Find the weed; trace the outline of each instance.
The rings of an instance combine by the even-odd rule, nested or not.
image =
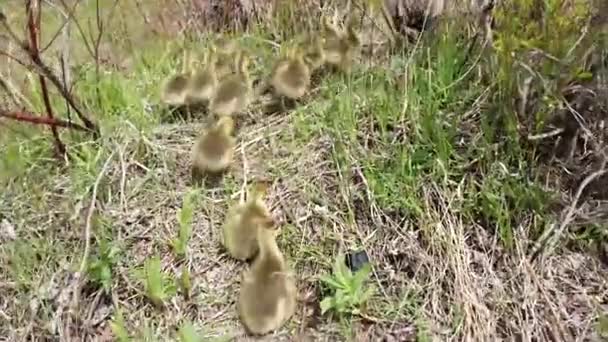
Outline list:
[[[117,263],[120,251],[120,249],[107,239],[102,239],[99,243],[99,253],[92,262],[91,261],[88,267],[88,273],[89,277],[93,282],[107,291],[109,291],[112,283],[112,274],[114,265]]]
[[[187,265],[182,266],[182,271],[179,278],[179,284],[180,290],[185,298],[189,298],[190,296],[191,290],[192,288],[190,272]]]
[[[180,258],[185,258],[187,251],[187,246],[192,233],[192,222],[194,211],[194,202],[198,193],[196,190],[191,190],[185,197],[181,209],[177,212],[177,217],[179,228],[177,237],[171,241],[171,245],[175,254]]]
[[[110,324],[111,329],[113,334],[117,341],[122,342],[130,342],[131,338],[126,327],[121,308],[116,308],[116,311]]]
[[[600,315],[597,321],[597,330],[601,338],[608,338],[608,314],[604,314],[606,313]]]
[[[175,294],[175,288],[173,279],[162,271],[160,258],[156,256],[145,261],[143,273],[144,271],[145,292],[150,301],[159,308],[163,306],[165,301]]]
[[[338,257],[335,262],[333,268],[333,273],[328,275],[321,276],[321,281],[328,287],[331,294],[325,297],[321,302],[321,310],[323,314],[329,311],[332,311],[341,316],[348,315],[356,315],[361,313],[366,302],[374,294],[374,289],[365,287],[367,278],[371,272],[371,267],[369,263],[365,265],[354,274],[351,271],[346,265],[342,257]]]
[[[187,321],[181,325],[178,333],[179,341],[182,342],[201,342],[202,338],[197,330],[191,322]]]

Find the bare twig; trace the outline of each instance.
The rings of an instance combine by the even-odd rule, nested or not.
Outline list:
[[[71,21],[70,16],[55,4],[51,1],[45,0],[44,2],[50,6],[56,9],[62,15],[64,19],[62,24],[59,29],[55,32],[53,36],[49,41],[44,47],[39,50],[41,54],[45,52],[56,40],[66,29],[67,26],[68,28]],[[80,1],[75,1],[70,13],[73,13]]]
[[[33,106],[29,100],[9,81],[9,75],[6,79],[0,74],[0,86],[9,96],[16,107],[20,107],[24,105],[28,106],[28,108],[33,108]]]
[[[78,307],[80,295],[80,291],[82,276],[86,270],[87,265],[90,253],[90,245],[92,221],[93,214],[95,210],[97,199],[97,194],[99,186],[114,156],[115,152],[113,152],[106,160],[94,183],[92,191],[91,200],[86,216],[84,236],[85,245],[80,265],[78,271],[75,273],[73,281],[73,287],[72,300],[70,306],[70,310],[73,314],[77,307]]]
[[[88,40],[80,23],[75,17],[74,12],[79,1],[77,1],[71,9],[65,1],[66,0],[62,0],[60,1],[71,21],[73,21],[77,28],[87,51],[89,52],[90,56],[94,56],[93,48]]]
[[[587,186],[596,179],[602,176],[608,172],[606,168],[607,160],[605,157],[598,170],[588,175],[580,184],[570,205],[565,210],[561,216],[561,222],[559,226],[554,223],[545,231],[537,241],[534,251],[532,253],[531,260],[535,260],[548,246],[550,247],[561,235],[574,218],[574,214],[581,196]]]
[[[99,134],[98,126],[84,114],[77,102],[71,94],[68,87],[64,86],[59,78],[55,75],[50,67],[42,60],[40,55],[33,53],[28,43],[21,39],[19,37],[12,29],[4,16],[0,15],[0,22],[5,29],[9,34],[12,40],[19,45],[22,50],[27,53],[37,70],[36,71],[50,81],[58,89],[60,93],[66,100],[74,110],[87,129],[94,134],[96,138]],[[25,63],[24,65],[29,68]]]
[[[95,70],[96,84],[95,90],[99,109],[103,110],[103,104],[102,100],[99,86],[100,80],[100,46],[103,35],[104,29],[104,20],[101,19],[99,0],[96,0],[95,5],[96,14],[95,17],[97,33],[96,37],[93,37],[93,31],[91,27],[89,21],[89,32],[91,36],[90,38],[93,43],[94,49]],[[110,14],[111,14],[117,2],[115,1]]]
[[[36,124],[47,125],[54,127],[60,127],[78,130],[87,132],[89,131],[87,128],[75,123],[56,118],[45,117],[21,111],[19,112],[11,112],[0,109],[0,117],[9,118],[18,121],[27,122],[32,124]]]
[[[370,5],[367,3],[362,4],[357,1],[353,2],[354,6],[361,11],[364,17],[367,17],[373,25],[376,28],[390,40],[391,44],[393,44],[396,38],[397,34],[394,24],[387,12],[386,5],[383,3],[380,4],[380,11],[383,17],[383,19],[386,23],[388,27],[390,32],[386,32],[375,19],[371,13]]]
[[[71,73],[69,65],[71,58],[70,39],[71,41],[71,26],[68,20],[68,24],[64,27],[62,31],[61,52],[59,57],[60,61],[62,81],[65,88],[71,87],[72,81]],[[67,100],[64,99],[68,120],[72,121],[71,120],[71,108]],[[66,17],[67,20],[67,14]]]
[[[240,204],[244,202],[246,198],[245,196],[247,191],[247,183],[248,165],[247,158],[245,152],[245,146],[246,145],[242,144],[240,150],[242,158],[243,176],[243,180],[241,188],[240,200]]]
[[[39,48],[39,41],[41,25],[41,21],[40,0],[28,0],[26,5],[28,18],[28,28],[30,44],[30,55],[38,59],[40,55]],[[49,119],[53,119],[54,117],[53,109],[51,104],[45,77],[43,75],[39,75],[39,83],[40,83],[43,100],[47,115]],[[61,140],[55,125],[51,125],[51,131],[54,139],[56,151],[60,156],[64,156],[67,151],[65,145]],[[35,15],[37,19],[33,19]]]
[[[548,132],[535,135],[528,135],[527,139],[531,141],[538,140],[540,140],[556,136],[561,134],[566,130],[563,128],[558,128]]]
[[[520,102],[519,106],[518,113],[521,117],[524,117],[526,113],[526,110],[528,102],[528,98],[530,90],[530,87],[533,79],[532,76],[528,76],[524,81],[522,86],[520,87],[519,88],[520,98]]]
[[[19,58],[15,56],[8,52],[4,51],[0,51],[0,55],[8,57],[11,60],[19,64],[25,68],[31,71],[33,68],[31,65],[26,63]]]

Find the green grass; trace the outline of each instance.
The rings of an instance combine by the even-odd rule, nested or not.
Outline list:
[[[81,133],[62,132],[72,158],[64,165],[52,159],[49,130],[19,125],[0,138],[0,217],[16,227],[17,239],[0,240],[0,285],[15,300],[0,308],[9,318],[0,334],[18,339],[29,322],[48,323],[60,304],[50,294],[38,299],[39,309],[31,314],[28,299],[66,287],[82,259],[84,227],[94,185],[107,160],[111,158],[98,188],[92,227],[91,251],[81,303],[82,316],[91,308],[96,297],[114,309],[103,321],[119,340],[203,340],[242,335],[234,306],[242,264],[229,260],[219,243],[219,231],[228,203],[239,198],[243,180],[270,176],[277,181],[268,198],[277,217],[283,215],[289,222],[281,227],[279,244],[296,273],[303,308],[280,332],[295,336],[302,322],[314,321],[304,330],[342,340],[371,331],[398,335],[397,329],[412,329],[417,340],[445,339],[446,333],[460,339],[491,339],[497,336],[512,337],[522,325],[536,338],[543,338],[545,322],[531,322],[505,303],[519,302],[522,290],[533,296],[524,303],[526,314],[542,317],[537,305],[563,305],[572,292],[582,293],[607,283],[590,245],[607,236],[603,222],[592,222],[564,237],[544,268],[530,262],[526,255],[536,239],[555,222],[574,189],[566,188],[563,169],[545,156],[540,144],[530,143],[520,129],[532,134],[546,131],[564,84],[591,76],[577,59],[590,44],[586,38],[569,54],[578,37],[583,9],[578,1],[570,22],[558,13],[556,1],[548,1],[550,29],[529,23],[524,10],[498,9],[494,51],[472,48],[470,55],[466,23],[449,21],[425,39],[380,66],[385,55],[376,56],[379,66],[357,66],[350,75],[327,74],[307,101],[289,113],[269,115],[253,111],[258,120],[240,129],[239,143],[246,144],[244,164],[238,149],[234,167],[220,188],[192,187],[189,182],[189,151],[203,121],[173,121],[159,104],[158,84],[179,65],[180,39],[149,39],[138,18],[109,26],[116,58],[128,56],[130,66],[122,70],[105,64],[98,75],[80,45],[74,58],[84,61],[75,72],[75,93],[100,126],[102,137],[94,143]],[[334,293],[323,291],[322,276],[331,274],[335,260],[348,250],[366,248],[374,266],[367,281],[337,295],[335,278],[325,277]],[[302,19],[285,7],[274,28],[261,25],[254,31],[237,37],[259,60],[254,66],[255,77],[266,74],[276,53],[268,42],[274,30]],[[524,54],[534,47],[566,62],[560,66],[550,58],[532,67],[543,77],[535,105],[524,118],[518,111],[519,87],[526,74]],[[605,326],[600,306],[587,298],[574,302],[593,326]],[[25,92],[38,113],[44,110],[36,81]],[[566,317],[555,318],[574,332],[592,334]],[[63,100],[53,95],[57,116],[68,117]],[[55,333],[36,323],[29,333],[37,337]],[[208,38],[184,44],[201,52]],[[93,18],[92,4],[76,13],[83,18]],[[273,33],[287,40],[295,36],[288,28]],[[522,279],[535,272],[534,292]],[[360,295],[373,287],[375,292],[360,306]],[[405,75],[406,89],[397,87],[396,75]],[[55,28],[60,22],[50,16],[44,24]],[[587,281],[572,289],[570,284],[581,277]],[[118,34],[124,23],[131,36]],[[335,315],[319,315],[322,306]],[[517,0],[524,9],[529,0]],[[183,296],[174,296],[178,286]],[[551,299],[536,293],[551,293]]]

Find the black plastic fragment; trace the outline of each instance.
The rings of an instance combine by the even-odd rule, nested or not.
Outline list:
[[[356,272],[360,269],[366,264],[370,263],[369,257],[365,251],[361,250],[362,251],[354,251],[350,252],[345,255],[345,262],[347,266],[352,272]]]

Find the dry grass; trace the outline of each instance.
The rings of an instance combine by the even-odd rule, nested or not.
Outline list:
[[[417,223],[392,217],[368,198],[369,189],[362,185],[347,191],[333,160],[328,136],[316,136],[295,150],[284,147],[295,135],[292,115],[268,117],[264,122],[241,129],[239,147],[244,153],[226,182],[233,187],[206,190],[196,212],[187,265],[191,270],[194,287],[190,300],[174,297],[164,312],[159,312],[145,298],[132,273],[149,257],[161,254],[164,270],[177,275],[183,262],[174,259],[167,242],[174,237],[176,229],[175,211],[180,205],[180,199],[189,189],[188,151],[199,127],[188,124],[159,126],[149,142],[148,160],[141,160],[134,152],[135,141],[124,141],[106,172],[108,198],[95,214],[111,225],[111,234],[123,252],[122,261],[114,271],[111,295],[85,286],[77,314],[83,326],[72,325],[71,338],[102,338],[107,332],[112,305],[118,305],[126,314],[127,325],[140,328],[148,321],[155,336],[169,336],[185,317],[218,335],[227,334],[242,342],[248,340],[236,317],[235,302],[239,275],[244,266],[227,257],[219,242],[219,227],[229,200],[238,199],[243,178],[270,177],[276,181],[268,195],[274,214],[286,223],[279,244],[283,248],[298,276],[300,297],[298,315],[268,340],[334,340],[343,336],[338,323],[318,315],[319,287],[318,276],[327,272],[334,254],[360,244],[369,252],[375,268],[375,282],[380,290],[372,302],[366,318],[352,322],[354,336],[363,341],[392,335],[398,339],[422,334],[443,340],[455,338],[482,340],[510,338],[553,340],[600,339],[593,327],[593,317],[607,309],[608,285],[605,269],[598,260],[583,253],[565,251],[532,263],[526,253],[525,238],[516,237],[515,249],[508,254],[482,226],[465,221],[454,203],[462,199],[458,192],[447,192],[436,182],[425,185],[424,198],[425,214]],[[10,302],[20,300],[10,276],[2,281],[5,295],[2,310],[8,317],[3,334],[14,342],[29,335],[38,340],[49,334],[47,323],[62,327],[65,317],[44,317],[66,307],[60,292],[73,284],[70,270],[60,268],[39,280],[40,292],[20,311]],[[51,212],[37,216],[20,214],[25,220],[20,226],[38,226],[51,240],[70,248],[79,246],[81,223],[61,228]],[[57,176],[55,193],[70,180]],[[355,206],[355,221],[350,223],[346,212]],[[26,208],[13,208],[23,213]],[[33,313],[31,306],[39,306]]]

